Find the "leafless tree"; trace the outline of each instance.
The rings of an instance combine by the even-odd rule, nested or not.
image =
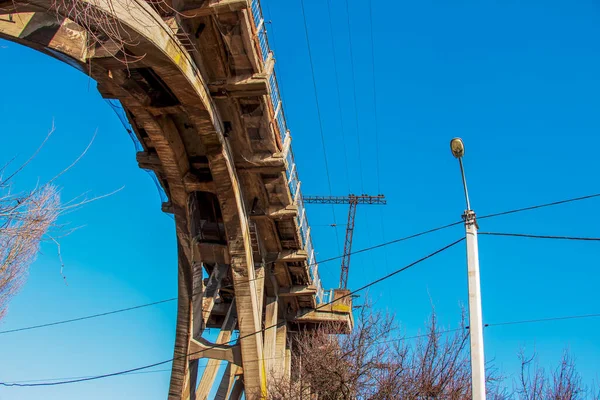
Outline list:
[[[468,352],[468,331],[464,326],[447,332],[440,328],[434,312],[426,325],[425,333],[416,338],[397,338],[398,330],[392,315],[376,311],[367,306],[362,308],[357,317],[354,330],[350,334],[335,336],[327,334],[325,329],[298,334],[292,345],[292,373],[291,382],[276,382],[268,393],[273,400],[295,400],[313,398],[328,400],[363,399],[376,400],[407,399],[469,399],[471,381]],[[490,399],[504,399],[500,390],[490,390]],[[496,388],[494,376],[487,379],[492,389]]]
[[[426,324],[424,333],[415,337],[400,337],[393,316],[366,306],[358,313],[353,332],[347,335],[330,335],[331,327],[325,326],[320,329],[298,333],[292,343],[292,372],[290,381],[274,381],[269,389],[269,397],[273,400],[296,400],[307,399],[330,400],[345,400],[349,399],[382,400],[402,399],[409,400],[449,399],[454,400],[471,399],[471,377],[467,329],[462,322],[459,328],[447,330],[440,326],[434,311]],[[528,357],[522,350],[519,355],[521,370],[510,389],[491,361],[486,365],[488,398],[494,400],[514,399],[525,400],[576,400],[586,398],[599,399],[597,387],[586,389],[576,369],[573,357],[566,351],[557,367],[548,373],[537,362],[536,353]]]
[[[573,400],[587,398],[587,394],[585,388],[582,383],[580,376],[576,370],[574,360],[568,351],[564,351],[562,358],[557,368],[549,374],[537,363],[537,355],[535,352],[529,357],[525,356],[524,351],[521,351],[519,355],[521,362],[521,372],[516,392],[522,400]],[[594,397],[593,393],[589,394]]]
[[[19,291],[27,276],[28,268],[35,259],[41,242],[44,236],[55,222],[60,212],[60,201],[58,192],[55,186],[47,184],[36,187],[31,191],[12,193],[12,179],[17,173],[13,173],[6,178],[0,178],[0,319],[4,316],[9,300]]]
[[[29,267],[35,260],[42,242],[46,240],[57,246],[59,260],[61,264],[61,275],[63,265],[61,256],[59,239],[70,233],[75,229],[66,229],[66,226],[57,224],[58,218],[63,215],[91,202],[114,194],[116,191],[108,194],[90,198],[83,195],[61,203],[58,188],[53,184],[58,178],[72,168],[87,152],[91,146],[94,137],[81,154],[68,166],[43,184],[37,184],[33,189],[24,191],[15,191],[13,183],[21,173],[37,155],[54,132],[53,126],[46,138],[29,159],[18,167],[11,170],[12,163],[8,162],[0,170],[0,321],[5,314],[9,301],[17,293],[24,283],[27,277]]]

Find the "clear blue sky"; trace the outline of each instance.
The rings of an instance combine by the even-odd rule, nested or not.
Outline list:
[[[373,1],[376,79],[372,80],[367,2],[349,0],[358,111],[354,109],[347,20],[343,0],[334,0],[333,27],[329,23],[324,0],[305,0],[333,194],[385,192],[388,206],[359,208],[354,246],[358,249],[458,220],[465,206],[458,167],[449,150],[449,139],[460,135],[468,146],[465,161],[473,209],[482,214],[598,192],[600,110],[600,8],[592,2],[464,2],[450,7],[442,2]],[[151,178],[137,167],[134,147],[114,112],[96,92],[94,82],[66,65],[18,45],[0,41],[0,73],[3,78],[0,103],[1,160],[25,160],[39,144],[55,119],[56,133],[42,153],[20,177],[19,187],[29,187],[52,176],[74,160],[97,130],[98,136],[88,155],[59,181],[65,200],[86,192],[96,196],[126,186],[120,193],[64,217],[63,222],[82,228],[61,241],[68,286],[63,284],[55,246],[46,243],[23,291],[15,298],[0,330],[91,314],[176,296],[177,278],[173,221],[160,212],[160,199]],[[0,335],[0,381],[11,381],[101,374],[171,358],[174,338],[175,302],[139,311],[23,333]],[[484,321],[488,323],[600,312],[598,289],[600,247],[593,243],[480,237]],[[277,67],[304,193],[328,195],[328,190],[302,16],[299,1],[281,2],[270,0],[263,5],[277,59]],[[464,244],[370,289],[378,307],[394,310],[406,335],[418,334],[434,305],[442,324],[450,329],[458,325],[461,304],[467,304]],[[518,365],[516,354],[521,347],[539,352],[542,365],[556,364],[563,349],[570,348],[586,383],[599,378],[600,356],[600,318],[491,328],[485,331],[486,353],[510,380]],[[90,383],[48,388],[0,389],[0,399],[87,399],[165,398],[170,374],[164,372],[111,378]],[[481,230],[600,237],[598,199],[480,222]],[[358,287],[462,236],[461,226],[443,232],[352,257],[349,287]],[[338,255],[342,244],[336,242],[330,207],[314,205],[308,211],[319,259]],[[326,288],[338,285],[339,262],[322,263],[320,269]],[[331,30],[336,49],[341,97],[341,120],[333,66]],[[344,225],[348,209],[336,208],[337,224]],[[375,119],[379,128],[379,153],[375,141]],[[373,87],[377,95],[378,113],[374,112]],[[346,170],[343,142],[347,150],[348,166]]]

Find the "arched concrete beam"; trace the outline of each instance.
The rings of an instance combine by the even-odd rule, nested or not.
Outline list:
[[[229,243],[237,302],[243,361],[247,388],[250,392],[263,394],[266,387],[264,362],[260,361],[262,350],[261,318],[262,312],[259,308],[247,216],[239,182],[230,149],[222,134],[222,123],[200,72],[185,49],[180,44],[170,29],[147,3],[137,0],[76,0],[110,19],[118,21],[117,27],[120,32],[135,41],[134,52],[143,57],[143,63],[152,67],[178,99],[195,127],[209,152],[208,156],[211,170],[217,182],[217,192],[222,209]],[[150,121],[151,115],[143,110],[143,104],[137,107],[128,103],[128,109],[136,118],[143,117],[154,127],[154,132],[149,132],[160,159],[167,172],[171,197],[183,218],[178,218],[178,232],[184,248],[182,252],[190,252],[185,240],[188,212],[184,181],[187,162],[181,162],[181,155],[172,143],[181,139],[167,119]],[[79,29],[75,36],[61,23],[50,41],[41,36],[23,35],[31,25],[31,19],[20,23],[20,30],[15,28],[14,21],[0,20],[0,36],[39,50],[63,60],[74,60],[75,65],[83,66],[93,56],[87,46],[88,40],[87,35]],[[25,11],[40,10],[32,15],[48,14],[60,21],[70,22],[65,15],[56,15],[57,11],[52,8],[54,3],[48,0],[33,0],[26,3],[15,2],[18,11],[21,5]],[[90,67],[93,78],[100,82],[109,82],[108,85],[119,86],[112,79],[110,71]],[[71,16],[79,27],[90,21],[78,21],[76,16]],[[189,314],[189,305],[185,305],[178,310]],[[178,321],[188,321],[192,320],[183,316]],[[178,333],[190,331],[178,327]],[[124,103],[136,102],[129,97]],[[67,46],[60,39],[68,39]]]

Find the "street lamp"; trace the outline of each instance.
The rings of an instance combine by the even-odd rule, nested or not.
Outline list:
[[[485,379],[485,367],[481,299],[479,261],[478,253],[477,226],[475,212],[471,210],[466,181],[462,158],[465,152],[464,144],[461,138],[453,138],[450,143],[451,150],[454,156],[459,161],[467,209],[462,216],[465,223],[467,250],[468,276],[469,310],[470,347],[472,390],[472,398],[475,400],[486,400]]]

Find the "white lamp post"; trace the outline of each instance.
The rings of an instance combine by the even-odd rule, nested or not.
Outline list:
[[[458,159],[460,167],[467,208],[463,215],[463,219],[465,223],[467,250],[468,276],[469,310],[470,350],[472,381],[472,400],[486,400],[485,379],[485,366],[483,332],[479,265],[477,231],[477,225],[475,212],[471,210],[462,158],[465,152],[464,144],[461,138],[455,138],[451,140],[450,145],[453,155]]]

